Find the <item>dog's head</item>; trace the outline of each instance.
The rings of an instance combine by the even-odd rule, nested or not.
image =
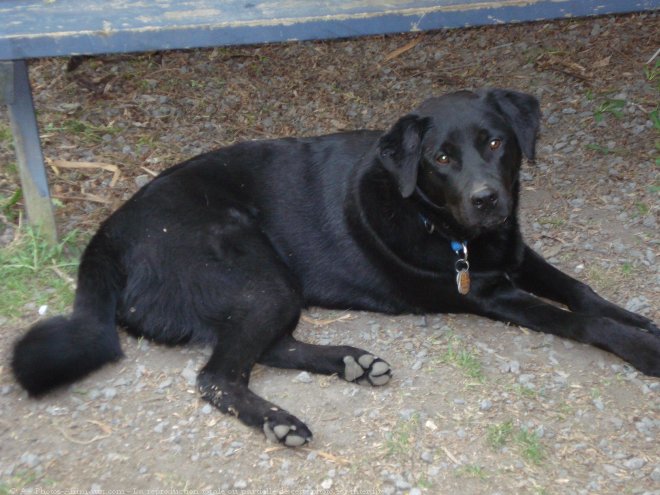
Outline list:
[[[522,154],[530,159],[534,158],[535,143],[540,121],[539,103],[533,96],[508,90],[493,89],[475,92],[464,91],[426,100],[413,113],[400,119],[379,141],[379,159],[395,180],[403,198],[414,196],[451,219],[469,237],[502,224],[513,211]]]

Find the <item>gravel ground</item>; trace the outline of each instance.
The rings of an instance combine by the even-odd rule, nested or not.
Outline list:
[[[148,489],[168,489],[173,493],[212,491],[225,493],[592,494],[660,494],[660,380],[643,376],[613,356],[596,349],[473,316],[437,315],[400,317],[310,309],[297,331],[300,338],[314,343],[349,344],[371,350],[391,363],[396,375],[388,386],[375,389],[348,384],[336,378],[259,367],[254,374],[253,389],[299,416],[316,434],[308,448],[293,450],[267,443],[262,435],[221,414],[197,398],[193,378],[210,351],[200,348],[167,348],[122,336],[125,359],[68,388],[37,401],[28,399],[11,378],[6,361],[12,341],[38,316],[30,306],[2,316],[0,384],[0,493],[88,490],[144,493]],[[61,165],[49,170],[62,232],[75,227],[87,232],[155,173],[193,154],[242,139],[316,134],[344,129],[383,128],[426,97],[461,88],[500,86],[530,92],[541,98],[544,117],[537,162],[523,167],[522,226],[528,242],[563,270],[586,281],[611,300],[659,321],[658,150],[660,135],[650,116],[658,105],[660,88],[648,61],[660,46],[660,16],[648,14],[448,31],[345,41],[290,44],[96,58],[67,73],[65,59],[40,60],[30,66],[46,157]],[[66,161],[116,164],[121,175],[116,183],[107,169],[68,169]],[[16,178],[6,166],[0,178],[0,192],[7,197],[16,187]],[[14,161],[7,142],[0,146],[0,163]],[[2,216],[5,242],[13,236],[13,225]]]

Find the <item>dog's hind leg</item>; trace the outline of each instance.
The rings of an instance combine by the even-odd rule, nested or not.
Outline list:
[[[202,397],[223,412],[235,416],[246,425],[260,428],[269,439],[290,446],[303,445],[312,438],[311,432],[304,423],[294,416],[255,394],[248,387],[251,370],[261,354],[277,340],[293,331],[298,322],[302,305],[301,297],[287,268],[274,251],[266,238],[245,219],[237,218],[232,223],[212,230],[215,234],[212,243],[213,256],[195,276],[191,284],[206,288],[198,294],[203,300],[196,303],[202,318],[217,333],[217,343],[208,362],[199,373],[197,384]]]
[[[385,385],[391,378],[391,369],[388,363],[364,350],[348,346],[330,346],[309,344],[297,340],[290,335],[286,334],[265,351],[259,359],[259,363],[271,366],[290,369],[299,369],[324,374],[336,374],[349,382],[368,383],[374,386]]]
[[[292,447],[303,445],[311,440],[312,433],[302,421],[286,411],[258,396],[248,388],[249,377],[254,361],[253,357],[247,355],[242,346],[250,344],[242,339],[229,346],[222,343],[217,345],[209,361],[198,375],[198,388],[202,397],[223,412],[235,416],[246,425],[261,428],[266,436],[271,440]]]

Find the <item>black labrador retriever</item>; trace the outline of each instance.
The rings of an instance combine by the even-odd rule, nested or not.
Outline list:
[[[521,156],[533,159],[540,118],[539,102],[528,94],[495,89],[475,92],[463,91],[428,100],[385,132],[359,131],[317,137],[241,143],[198,156],[167,170],[143,188],[101,225],[82,256],[73,315],[39,322],[15,345],[12,367],[19,382],[34,396],[75,380],[122,355],[116,326],[120,324],[133,334],[171,345],[197,341],[214,343],[213,353],[197,378],[202,398],[248,425],[261,428],[269,439],[294,447],[310,441],[312,433],[301,420],[256,395],[247,387],[254,363],[338,375],[348,381],[384,385],[391,377],[389,364],[368,352],[354,347],[310,345],[292,337],[304,306],[347,308],[390,313],[473,313],[592,344],[618,355],[648,375],[660,376],[660,332],[653,322],[602,299],[588,287],[551,266],[522,241],[517,218]],[[567,311],[540,298],[553,300],[567,307]]]

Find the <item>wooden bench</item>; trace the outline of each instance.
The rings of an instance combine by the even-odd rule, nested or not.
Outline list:
[[[0,0],[0,101],[8,106],[27,215],[30,222],[40,226],[44,235],[52,240],[56,240],[56,230],[29,82],[26,60],[31,58],[119,53],[319,39],[340,38],[547,19],[660,9],[660,0],[418,0],[414,1],[334,0],[216,0]]]

